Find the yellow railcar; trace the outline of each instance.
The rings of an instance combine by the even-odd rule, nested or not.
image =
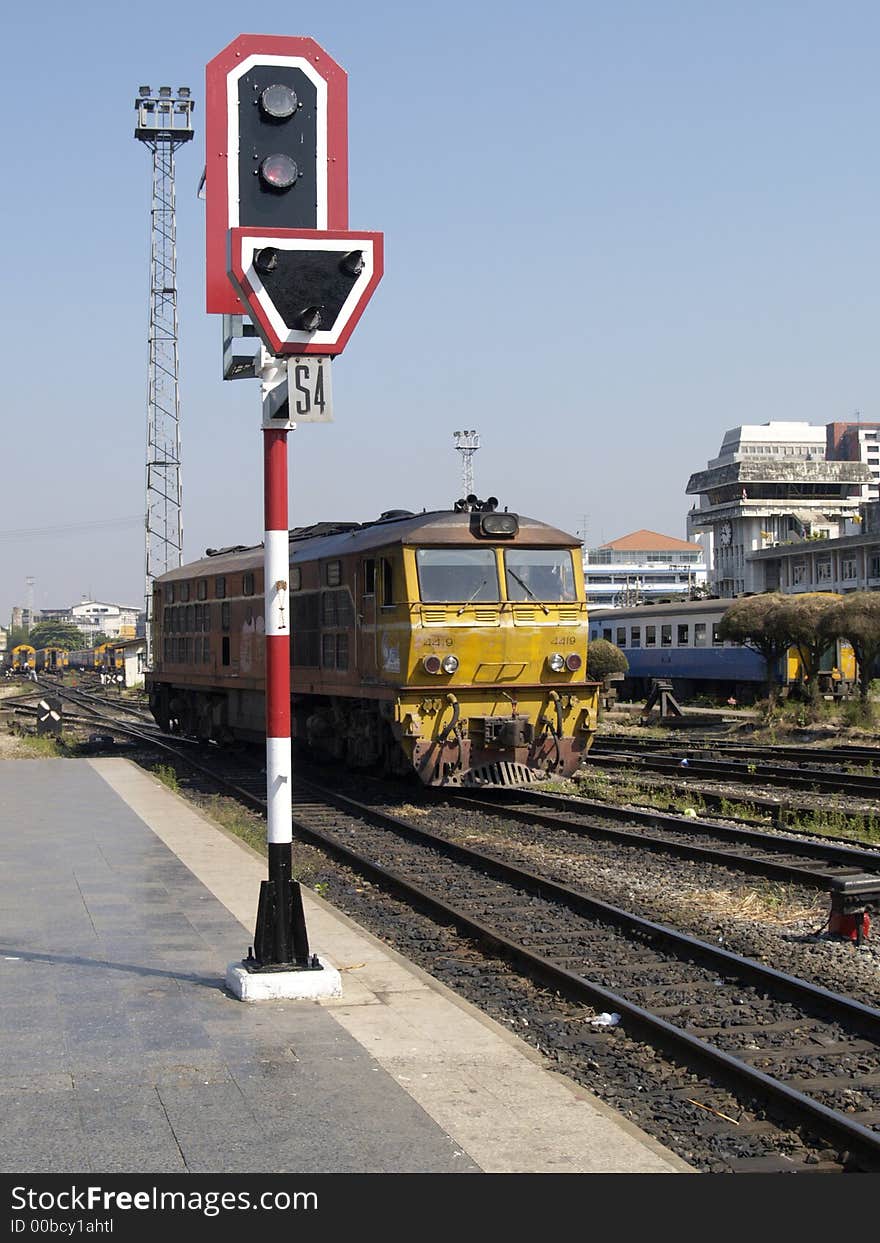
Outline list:
[[[13,672],[18,672],[22,673],[35,669],[36,661],[36,649],[32,646],[25,644],[21,644],[13,648],[11,654],[11,665]]]
[[[45,648],[37,649],[35,658],[37,671],[61,673],[69,666],[69,652],[61,647],[50,646]]]

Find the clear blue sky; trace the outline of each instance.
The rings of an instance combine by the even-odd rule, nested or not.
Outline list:
[[[735,5],[688,0],[405,3],[341,0],[311,7],[196,0],[166,8],[142,5],[49,3],[15,6],[4,19],[3,158],[2,461],[0,488],[0,622],[25,598],[25,576],[35,576],[37,607],[69,605],[83,593],[137,604],[143,595],[143,534],[138,525],[22,538],[7,532],[129,517],[143,512],[147,364],[150,156],[133,138],[134,98],[140,83],[192,86],[197,137],[177,158],[185,555],[193,560],[209,545],[258,541],[261,531],[261,443],[257,383],[220,381],[220,325],[203,311],[204,208],[195,195],[204,159],[204,64],[240,32],[311,35],[349,73],[351,225],[386,233],[386,276],[334,371],[335,423],[301,428],[292,438],[292,524],[330,518],[367,519],[388,508],[446,507],[459,493],[460,465],[451,434],[459,427],[479,428],[484,445],[475,458],[476,491],[533,516],[586,534],[591,545],[644,526],[683,536],[687,477],[716,454],[727,427],[770,419],[878,419],[878,59],[880,6],[867,0],[743,0]]]

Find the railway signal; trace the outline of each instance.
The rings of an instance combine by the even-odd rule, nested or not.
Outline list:
[[[271,996],[336,995],[341,989],[339,978],[310,953],[298,882],[292,881],[289,570],[287,434],[300,421],[330,421],[330,357],[340,354],[383,273],[383,238],[378,232],[348,232],[347,137],[347,79],[341,67],[310,38],[240,35],[207,65],[205,198],[207,207],[206,302],[208,312],[223,315],[223,378],[260,378],[264,451],[265,536],[264,541],[267,779],[269,879],[262,884],[252,953],[227,971],[227,985],[246,1001]],[[244,310],[265,347],[255,351],[245,329]]]
[[[234,315],[242,313],[238,298],[227,277],[227,238],[229,230],[240,227],[272,232],[285,229],[346,230],[348,225],[347,140],[347,74],[313,39],[302,37],[241,35],[208,63],[206,77],[206,164],[207,312]]]

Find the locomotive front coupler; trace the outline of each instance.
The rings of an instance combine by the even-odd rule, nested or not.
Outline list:
[[[869,937],[871,914],[880,910],[880,876],[873,874],[859,874],[852,876],[839,877],[831,879],[831,909],[829,917],[828,930],[829,934],[847,937],[857,945],[861,945]]]

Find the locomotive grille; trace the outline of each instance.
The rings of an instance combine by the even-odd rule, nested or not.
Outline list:
[[[547,774],[517,762],[501,761],[478,766],[467,771],[457,783],[453,780],[448,784],[459,784],[463,786],[498,786],[507,787],[523,785],[546,779]]]

